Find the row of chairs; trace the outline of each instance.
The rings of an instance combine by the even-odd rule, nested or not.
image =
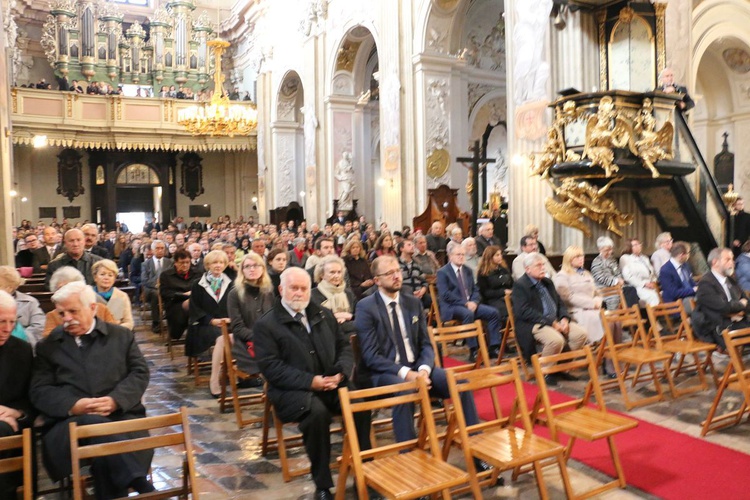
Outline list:
[[[71,480],[73,500],[82,500],[87,497],[86,490],[88,482],[82,470],[82,465],[95,458],[145,450],[154,450],[166,447],[179,447],[183,453],[182,481],[180,485],[166,489],[129,498],[165,499],[170,498],[188,498],[199,499],[194,451],[192,445],[187,408],[182,407],[178,413],[108,423],[80,426],[75,423],[69,423],[72,472]],[[0,452],[14,454],[13,457],[0,459],[0,474],[19,471],[23,476],[23,500],[31,500],[34,495],[34,461],[32,429],[25,429],[21,435],[0,438]],[[154,434],[149,436],[106,443],[84,444],[98,438],[143,430]]]

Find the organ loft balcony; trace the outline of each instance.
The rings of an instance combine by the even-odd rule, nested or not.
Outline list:
[[[35,136],[46,136],[48,145],[71,148],[96,149],[186,151],[250,151],[256,149],[256,132],[246,136],[221,136],[193,135],[177,122],[179,111],[198,104],[196,101],[167,98],[129,97],[118,95],[89,95],[41,89],[13,88],[11,92],[11,136],[14,144],[31,145]],[[239,101],[231,105],[252,107],[252,103]]]

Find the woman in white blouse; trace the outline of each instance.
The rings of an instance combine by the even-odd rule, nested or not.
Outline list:
[[[620,266],[624,280],[628,284],[636,288],[640,302],[653,306],[659,304],[660,300],[657,290],[656,275],[649,258],[642,254],[642,243],[636,238],[629,240],[628,246],[623,253],[620,260]]]

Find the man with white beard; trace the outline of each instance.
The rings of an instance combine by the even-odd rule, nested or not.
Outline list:
[[[311,464],[311,474],[316,486],[315,500],[333,499],[330,489],[334,486],[330,470],[330,427],[332,416],[341,412],[337,389],[346,386],[353,387],[347,375],[352,372],[353,356],[349,341],[331,312],[310,302],[311,282],[308,272],[301,268],[290,267],[281,274],[279,287],[281,298],[254,326],[254,348],[261,372],[268,383],[268,395],[281,421],[298,423]],[[364,412],[354,416],[362,449],[369,449],[369,414]]]

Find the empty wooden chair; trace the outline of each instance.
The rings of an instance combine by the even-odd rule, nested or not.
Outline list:
[[[662,303],[655,306],[647,306],[650,327],[648,331],[648,340],[650,345],[655,345],[657,350],[679,355],[679,360],[673,370],[671,378],[675,379],[684,370],[695,368],[699,378],[699,382],[680,390],[675,384],[674,397],[708,389],[708,382],[706,376],[706,368],[708,368],[714,379],[714,384],[718,386],[718,382],[713,365],[711,353],[717,348],[715,344],[700,341],[695,338],[682,301],[676,301],[669,303]],[[686,363],[687,357],[692,357],[693,363]],[[705,357],[701,361],[701,354]]]
[[[599,347],[597,358],[597,365],[601,365],[605,357],[611,359],[615,371],[616,379],[602,383],[602,387],[618,386],[623,397],[625,405],[628,410],[640,406],[663,400],[664,396],[659,376],[662,371],[657,369],[656,365],[661,363],[671,390],[675,391],[674,385],[669,367],[672,357],[671,353],[658,350],[649,346],[646,332],[637,304],[630,308],[610,311],[602,310],[600,314],[604,325],[605,335]],[[630,396],[625,382],[630,380],[634,388],[645,376],[652,381],[656,392],[653,396],[634,399]],[[616,342],[614,333],[618,326],[624,331],[630,333],[632,340],[625,342]],[[631,366],[637,368],[632,376],[629,372]],[[650,367],[648,372],[641,371],[644,366]]]
[[[184,456],[181,485],[156,492],[139,495],[139,497],[154,499],[162,499],[175,497],[199,499],[199,494],[196,488],[196,479],[195,462],[189,425],[187,408],[182,407],[179,413],[114,422],[79,426],[74,422],[70,423],[70,441],[74,500],[83,500],[84,496],[81,474],[81,461],[124,453],[168,447],[179,446],[184,450]],[[92,438],[132,432],[137,431],[159,431],[156,435],[105,443],[84,445],[85,440]],[[175,431],[174,427],[179,427],[181,430]]]
[[[456,432],[449,432],[444,447],[445,457],[452,440],[458,440],[464,452],[465,463],[469,474],[471,490],[475,498],[483,498],[474,459],[485,461],[494,467],[490,480],[494,484],[497,473],[531,464],[534,470],[540,497],[545,500],[549,497],[542,471],[542,462],[553,458],[559,466],[565,491],[569,499],[573,497],[564,456],[564,447],[558,443],[534,434],[516,361],[511,359],[509,363],[498,366],[462,372],[447,372],[451,397],[456,409],[451,414],[451,424],[455,424]],[[466,424],[460,397],[461,393],[469,391],[475,392],[488,389],[492,403],[493,415],[482,422],[470,426]],[[504,416],[498,396],[498,388],[507,391],[513,391],[515,398],[514,407]]]
[[[0,459],[0,474],[16,472],[22,472],[23,496],[23,500],[31,500],[33,497],[33,488],[32,471],[33,473],[32,458],[33,454],[32,447],[32,430],[28,428],[23,430],[23,434],[0,438],[0,452],[10,452],[15,451],[17,456]]]
[[[416,498],[441,492],[445,499],[450,498],[450,489],[468,482],[469,478],[466,472],[445,462],[442,457],[431,412],[428,391],[425,381],[421,377],[411,382],[354,391],[350,391],[346,388],[340,388],[339,393],[346,432],[342,462],[336,492],[336,500],[343,500],[349,471],[353,472],[359,500],[368,499],[367,487],[371,487],[387,498],[407,499]],[[395,444],[389,444],[367,450],[361,450],[354,423],[354,413],[390,408],[411,402],[422,412],[422,431],[419,438]]]
[[[739,424],[745,414],[750,411],[750,369],[746,368],[742,357],[743,349],[750,345],[750,327],[739,330],[731,331],[725,330],[723,334],[730,360],[725,372],[720,381],[713,403],[709,410],[706,420],[702,422],[701,436],[705,436],[708,432]],[[739,392],[743,395],[743,400],[740,406],[733,410],[717,416],[717,410],[724,394],[727,390]]]
[[[241,394],[237,385],[239,378],[263,378],[258,374],[247,374],[238,369],[232,355],[232,344],[227,325],[223,323],[221,327],[223,342],[223,356],[221,380],[221,388],[219,400],[221,414],[231,404],[234,410],[238,428],[263,422],[262,412],[265,406],[265,391]],[[256,407],[261,412],[260,416],[244,418],[242,409]]]
[[[497,362],[499,364],[503,362],[503,358],[507,349],[508,343],[511,341],[515,348],[516,355],[515,359],[519,362],[525,379],[530,381],[533,377],[533,373],[529,371],[522,352],[516,338],[515,321],[512,306],[512,299],[510,294],[506,294],[504,298],[508,315],[499,353]]]
[[[428,327],[430,339],[435,355],[435,366],[443,367],[443,363],[441,352],[446,353],[449,344],[459,342],[467,343],[468,340],[472,338],[477,341],[478,348],[476,362],[461,366],[464,368],[478,368],[482,366],[490,366],[492,360],[490,359],[483,328],[481,320],[477,320],[472,323],[464,325],[446,326],[434,328]]]
[[[537,354],[532,357],[532,362],[539,386],[539,390],[532,413],[532,420],[540,421],[549,428],[552,440],[560,442],[560,433],[566,434],[570,437],[565,449],[565,459],[569,459],[574,445],[577,439],[591,441],[606,439],[617,475],[616,479],[578,496],[579,498],[593,496],[618,487],[625,488],[626,483],[614,438],[618,434],[634,428],[638,425],[637,420],[613,413],[607,411],[597,376],[597,365],[589,347],[585,349],[543,357]],[[552,404],[544,377],[547,375],[584,368],[588,373],[589,381],[581,397],[558,404]],[[596,400],[593,406],[591,399],[592,394]]]
[[[427,320],[427,324],[430,325],[434,323],[436,327],[453,326],[460,323],[456,320],[450,320],[443,322],[440,313],[437,287],[435,283],[430,283],[428,287],[431,299],[431,305]]]
[[[614,297],[618,297],[618,309],[623,309],[627,307],[627,305],[623,290],[623,284],[619,284],[613,286],[601,288],[596,291],[602,298],[604,300]]]

